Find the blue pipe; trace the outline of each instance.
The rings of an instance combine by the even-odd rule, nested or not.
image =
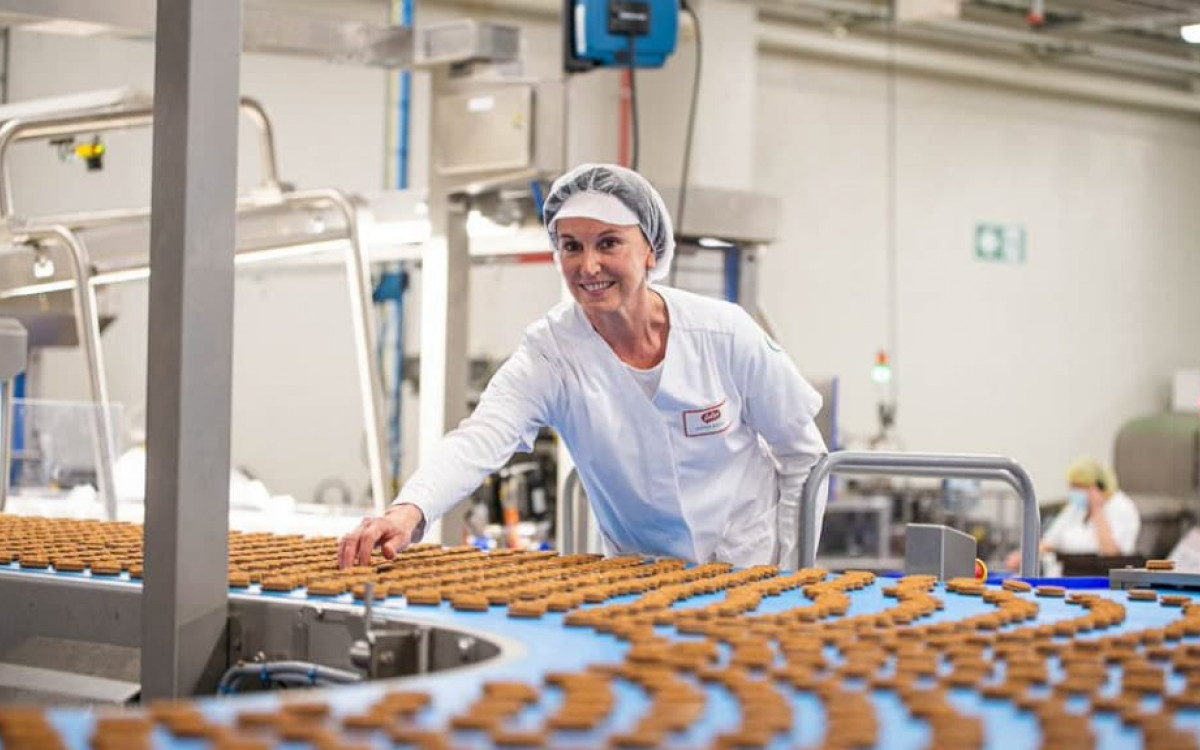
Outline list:
[[[740,258],[741,248],[737,246],[731,246],[725,249],[724,268],[724,292],[726,300],[735,304],[739,303],[740,293]]]
[[[404,299],[409,283],[408,270],[402,266],[397,270],[390,270],[382,273],[373,291],[373,301],[378,305],[384,306],[383,329],[380,334],[377,354],[382,371],[386,339],[392,335],[395,356],[394,375],[391,385],[391,407],[389,417],[389,454],[394,490],[398,489],[402,442],[401,418],[402,400],[402,385],[404,377]]]
[[[12,451],[14,458],[10,467],[9,487],[10,491],[17,486],[20,476],[20,469],[22,462],[15,460],[15,456],[24,450],[26,433],[25,423],[26,419],[26,408],[24,404],[27,386],[26,373],[22,372],[14,378],[11,396],[15,401],[22,401],[23,406],[19,409],[14,407],[12,411],[13,416],[12,425],[2,424],[2,428],[10,431],[9,433],[12,437]],[[3,420],[3,415],[0,415],[0,424]]]
[[[543,211],[545,199],[541,185],[537,180],[532,180],[530,185],[539,223],[544,221]]]
[[[397,188],[403,190],[409,188],[410,130],[412,82],[411,72],[404,70],[399,75],[399,140],[398,145]],[[402,8],[401,26],[412,28],[414,22],[415,0],[404,0]]]
[[[402,397],[402,386],[404,379],[405,339],[404,297],[409,285],[409,274],[406,267],[400,266],[399,292],[394,304],[395,316],[395,375],[393,383],[393,397],[394,411],[391,425],[392,439],[392,478],[397,492],[399,488],[402,450],[402,426],[401,419]]]

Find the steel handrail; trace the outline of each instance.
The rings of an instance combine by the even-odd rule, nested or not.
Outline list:
[[[346,267],[364,424],[367,435],[367,453],[373,507],[382,514],[389,498],[385,462],[386,447],[382,383],[373,358],[377,337],[374,323],[369,264],[366,248],[360,233],[358,207],[350,197],[336,189],[314,189],[282,193],[279,204],[294,209],[327,205],[342,215],[345,223],[342,234],[349,243],[346,255]],[[14,244],[42,245],[53,244],[63,246],[70,253],[77,327],[86,362],[95,412],[94,422],[97,435],[95,446],[98,480],[107,516],[115,521],[116,501],[112,470],[115,459],[115,441],[105,417],[109,405],[91,264],[85,242],[74,229],[60,224],[46,225],[33,224],[14,232]]]
[[[13,143],[26,140],[46,139],[150,126],[153,121],[153,108],[140,105],[126,105],[125,107],[90,113],[69,113],[12,118],[0,124],[0,222],[8,222],[15,214],[13,194],[9,173],[8,152]],[[272,190],[282,190],[282,184],[279,179],[273,130],[268,116],[260,103],[251,97],[240,97],[239,108],[256,127],[259,134],[262,187]]]
[[[1004,482],[1016,490],[1023,504],[1021,543],[1021,576],[1032,577],[1038,575],[1039,547],[1041,533],[1040,512],[1033,484],[1028,474],[1017,462],[1003,456],[955,454],[863,452],[844,451],[826,454],[813,468],[801,493],[798,568],[815,567],[817,552],[817,503],[820,491],[832,474],[859,474],[924,477],[987,479]]]
[[[86,245],[78,235],[62,224],[24,228],[14,239],[14,243],[35,245],[58,244],[68,251],[72,275],[75,281],[73,292],[77,333],[85,357],[92,401],[94,436],[93,453],[96,466],[97,484],[108,520],[116,520],[117,504],[115,489],[114,469],[116,457],[116,441],[111,428],[109,399],[100,336],[99,319],[95,290],[91,282],[91,263]]]

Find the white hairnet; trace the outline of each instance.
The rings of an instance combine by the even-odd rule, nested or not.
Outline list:
[[[543,206],[543,219],[556,255],[558,251],[558,239],[554,224],[557,213],[569,198],[585,191],[614,196],[627,206],[638,218],[638,224],[655,254],[656,266],[648,271],[649,281],[658,281],[667,276],[675,249],[672,221],[662,198],[652,185],[638,173],[620,166],[608,164],[585,164],[574,169],[557,179],[552,186]]]

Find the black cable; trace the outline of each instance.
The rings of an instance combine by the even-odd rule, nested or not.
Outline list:
[[[629,68],[631,123],[631,168],[637,172],[639,160],[639,138],[638,115],[636,87],[636,57],[635,34],[629,34]]]
[[[695,35],[695,56],[691,100],[685,137],[685,148],[683,158],[679,200],[676,215],[676,230],[681,231],[683,226],[687,195],[699,89],[702,70],[702,38],[698,16],[687,0],[683,0],[681,6],[682,11],[688,14],[691,18]]]
[[[897,15],[896,0],[891,1],[889,8],[886,42],[886,112],[884,120],[885,127],[886,189],[885,223],[886,229],[885,263],[887,284],[886,294],[888,323],[887,346],[892,368],[888,388],[891,413],[889,417],[894,426],[898,404],[899,386],[898,369],[900,362],[898,342],[899,313],[898,248],[898,135],[896,42],[897,38]]]

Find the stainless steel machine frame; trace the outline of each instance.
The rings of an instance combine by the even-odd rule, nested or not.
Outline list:
[[[8,152],[13,142],[149,126],[153,123],[153,110],[135,101],[108,111],[85,114],[74,113],[10,119],[0,126],[0,223],[7,227],[14,244],[36,247],[48,244],[64,247],[70,256],[78,335],[84,351],[94,409],[95,450],[98,481],[108,517],[115,520],[116,501],[113,476],[115,440],[105,419],[109,405],[91,260],[80,230],[144,219],[150,214],[147,208],[86,213],[60,217],[25,219],[14,215],[14,194],[10,183]],[[388,500],[384,436],[385,412],[380,374],[371,353],[375,350],[376,336],[371,295],[369,261],[359,231],[358,207],[348,195],[333,189],[290,191],[279,180],[271,122],[258,101],[242,96],[239,109],[255,124],[259,134],[262,180],[255,195],[239,202],[239,214],[265,206],[285,206],[299,210],[329,205],[345,218],[344,232],[329,238],[347,240],[346,267],[363,417],[367,436],[367,453],[373,504],[377,512],[382,511]]]
[[[830,568],[841,569],[864,565],[868,569],[879,569],[898,570],[904,567],[904,558],[890,555],[889,527],[891,523],[892,507],[892,498],[875,495],[862,497],[858,496],[839,496],[838,500],[826,508],[823,524],[827,524],[831,516],[837,514],[860,514],[874,517],[874,528],[878,543],[869,562],[864,562],[862,557],[848,555],[826,556],[824,562]]]
[[[28,345],[28,338],[24,327],[15,320],[0,318],[0,513],[4,510],[7,501],[14,429],[13,424],[14,413],[12,380],[25,370]]]
[[[329,22],[313,17],[301,19],[290,10],[246,9],[236,0],[181,0],[172,4],[65,2],[36,4],[0,0],[0,13],[13,9],[47,19],[85,20],[118,31],[153,34],[157,42],[153,117],[157,122],[152,189],[150,300],[162,307],[163,322],[151,315],[147,431],[150,442],[162,444],[148,456],[145,607],[142,637],[144,697],[184,696],[202,689],[228,637],[225,579],[229,421],[227,400],[232,346],[232,232],[236,195],[229,193],[236,156],[237,73],[241,49],[270,51],[388,67],[427,67],[438,81],[477,62],[506,64],[520,53],[518,29],[464,19],[421,29]],[[444,289],[439,299],[449,307],[458,291],[454,269],[466,256],[465,210],[450,188],[431,185],[432,239],[424,277]],[[42,226],[9,219],[3,230],[29,241],[39,229],[47,239],[67,242],[76,264],[75,289],[86,305],[94,300],[85,249],[69,225]],[[320,199],[348,215],[347,231],[355,257],[350,261],[352,291],[370,292],[353,202],[337,191],[321,191]],[[373,379],[378,380],[371,358],[373,326],[368,314],[355,329]],[[382,409],[367,418],[367,430],[377,429],[377,455],[382,456]],[[381,468],[372,478],[376,507],[386,502]],[[355,317],[371,309],[369,296],[355,302]],[[211,378],[184,377],[203,362]],[[210,154],[194,147],[201,137],[216,144]],[[210,294],[213,310],[194,304]],[[80,337],[99,339],[94,327]],[[376,388],[363,401],[376,400]]]
[[[1200,590],[1200,572],[1194,571],[1154,571],[1143,568],[1110,569],[1109,576],[1110,588],[1115,589],[1146,588],[1174,588],[1188,590]]]
[[[1038,547],[1041,535],[1040,512],[1033,484],[1026,471],[1016,461],[1000,456],[955,454],[865,452],[844,451],[827,454],[813,468],[801,495],[798,558],[795,562],[798,568],[815,567],[817,554],[817,501],[819,493],[833,474],[848,474],[977,479],[1003,482],[1015,489],[1023,505],[1020,574],[1026,578],[1038,575]]]
[[[222,670],[240,663],[252,664],[290,660],[309,662],[337,669],[366,671],[364,676],[405,677],[520,656],[521,645],[494,634],[440,626],[405,616],[393,609],[365,608],[357,603],[320,602],[234,593],[228,596],[228,637],[219,656]],[[71,695],[84,702],[123,703],[140,692],[139,684],[107,676],[80,674],[50,667],[7,663],[3,657],[34,639],[48,644],[68,643],[84,655],[93,646],[108,667],[115,657],[136,661],[141,638],[145,590],[125,582],[0,570],[0,596],[9,606],[0,624],[0,689],[18,688]],[[373,630],[393,637],[378,640],[366,654],[371,662],[385,662],[386,671],[359,660],[362,639]]]

